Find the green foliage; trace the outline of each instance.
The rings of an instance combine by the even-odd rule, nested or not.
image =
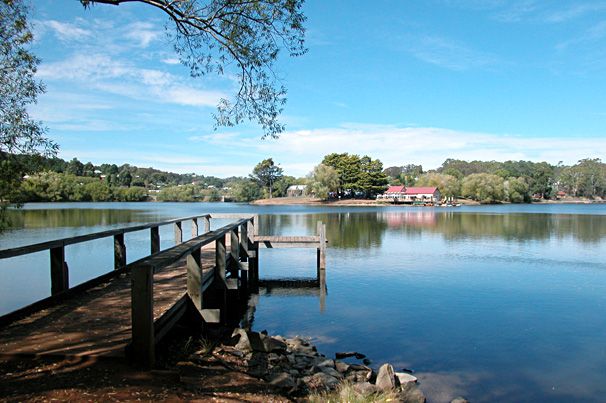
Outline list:
[[[496,203],[504,200],[505,194],[503,178],[493,174],[481,173],[476,173],[468,176],[463,179],[461,192],[463,197],[465,197],[484,203]]]
[[[157,197],[159,201],[183,201],[190,202],[202,199],[201,190],[199,186],[189,184],[191,185],[182,185],[166,187],[161,189]]]
[[[240,179],[230,182],[228,185],[231,189],[230,193],[234,201],[241,202],[248,202],[262,198],[262,190],[257,181],[255,181],[248,179]]]
[[[446,174],[433,173],[429,173],[421,176],[417,181],[416,186],[424,186],[437,187],[443,197],[451,198],[455,198],[459,196],[461,188],[461,184],[459,180],[454,176]]]
[[[362,194],[367,198],[371,198],[377,194],[384,191],[388,182],[386,174],[383,171],[383,167],[380,160],[373,160],[366,155],[361,158],[357,155],[351,155],[347,153],[338,154],[332,153],[324,157],[322,164],[333,168],[338,173],[339,179],[339,185],[337,191],[340,197],[354,197],[358,192]]]
[[[529,192],[529,187],[526,181],[523,177],[518,178],[510,178],[504,181],[504,188],[505,196],[507,200],[513,203],[518,203],[529,202],[531,199]]]
[[[313,171],[309,176],[309,180],[307,189],[307,193],[313,196],[324,200],[328,200],[330,192],[336,192],[339,186],[339,176],[337,172],[333,167],[322,164],[320,164],[315,167]]]
[[[273,186],[275,182],[282,178],[283,174],[283,170],[279,166],[275,165],[272,158],[269,158],[262,161],[255,166],[251,175],[250,174],[250,179],[255,181],[262,187],[266,187],[268,191],[269,198],[272,198]]]
[[[191,75],[195,77],[213,73],[237,77],[239,89],[233,100],[222,99],[218,106],[218,113],[215,117],[217,125],[230,126],[241,123],[245,119],[258,121],[267,136],[275,137],[285,129],[278,119],[286,99],[286,89],[281,85],[274,71],[274,64],[282,47],[292,56],[299,56],[306,52],[304,44],[304,23],[305,17],[301,11],[304,0],[261,0],[239,1],[218,0],[210,1],[188,0],[80,0],[85,7],[95,3],[117,5],[135,1],[155,7],[165,12],[174,24],[174,29],[167,31],[169,38],[182,63],[190,68]]]
[[[40,122],[34,120],[29,116],[28,107],[37,102],[37,96],[45,91],[43,84],[35,80],[35,75],[39,61],[28,49],[28,45],[32,42],[33,36],[27,21],[27,10],[26,2],[22,0],[0,0],[0,231],[5,228],[6,220],[5,210],[7,205],[15,202],[18,195],[16,191],[23,175],[31,172],[32,167],[22,163],[18,155],[56,155],[57,145],[45,137],[45,131]]]
[[[570,194],[575,196],[594,197],[599,196],[601,197],[606,196],[606,164],[602,163],[600,159],[583,159],[573,166],[563,168],[561,172],[559,181],[562,188]]]
[[[371,393],[361,393],[356,390],[350,382],[342,382],[335,391],[316,392],[309,395],[306,400],[312,403],[337,403],[341,402],[354,403],[385,403],[401,401],[397,391],[379,391]]]

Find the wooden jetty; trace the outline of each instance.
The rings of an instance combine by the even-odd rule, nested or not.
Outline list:
[[[249,292],[259,288],[259,248],[303,247],[317,249],[317,282],[325,294],[326,245],[325,226],[319,221],[317,236],[294,237],[258,235],[258,216],[208,214],[122,228],[15,248],[0,251],[0,260],[42,251],[49,251],[51,287],[51,296],[0,317],[0,357],[62,356],[127,358],[140,365],[154,366],[156,345],[187,312],[192,312],[206,323],[220,323],[225,321],[230,307],[248,297]],[[114,269],[107,273],[74,287],[69,287],[69,267],[65,257],[65,246],[113,236]],[[150,255],[127,264],[125,234],[133,231],[149,231]],[[174,225],[175,246],[160,251],[160,226]],[[211,232],[211,219],[227,219],[237,220]],[[191,221],[191,239],[183,241],[183,222]],[[199,234],[201,224],[204,232]]]

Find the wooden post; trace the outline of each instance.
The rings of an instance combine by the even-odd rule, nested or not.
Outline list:
[[[55,295],[69,289],[69,273],[67,264],[65,261],[65,253],[64,246],[53,248],[50,249],[51,281],[51,295]]]
[[[237,273],[237,263],[239,260],[240,254],[239,243],[240,243],[238,235],[238,228],[233,228],[229,231],[230,237],[230,255],[234,262],[233,269],[234,267]]]
[[[155,362],[155,341],[153,317],[153,267],[148,265],[140,265],[132,269],[131,276],[131,296],[132,350],[132,359],[138,364],[147,367],[153,366]]]
[[[150,253],[153,254],[158,253],[160,250],[160,238],[158,225],[150,228]]]
[[[240,256],[242,261],[246,262],[248,259],[249,240],[248,235],[248,223],[245,223],[240,226]]]
[[[192,221],[191,233],[193,238],[197,237],[199,233],[198,222],[197,218],[193,218]]]
[[[319,238],[319,244],[317,250],[317,267],[318,271],[326,269],[326,232],[325,234],[326,229],[325,225],[320,221],[318,221],[317,226],[317,230]],[[319,271],[318,273],[318,280],[319,278]]]
[[[224,284],[226,280],[226,246],[225,248],[226,242],[225,235],[224,235],[215,241],[215,273],[219,280]]]
[[[203,218],[204,222],[204,231],[205,233],[210,232],[210,217],[206,216]]]
[[[124,233],[114,235],[114,269],[120,269],[126,265],[126,248],[124,240]]]
[[[175,245],[181,244],[183,242],[182,227],[182,222],[180,221],[174,223],[174,229],[175,241]]]
[[[202,299],[202,278],[201,257],[201,253],[200,249],[197,249],[187,256],[187,291],[190,298],[198,310],[201,312],[203,306]]]

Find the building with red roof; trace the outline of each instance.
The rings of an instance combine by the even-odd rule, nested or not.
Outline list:
[[[393,201],[395,203],[406,203],[410,204],[419,203],[437,203],[440,201],[441,197],[440,193],[437,187],[417,187],[395,186],[390,186],[382,195],[378,195],[376,199]]]

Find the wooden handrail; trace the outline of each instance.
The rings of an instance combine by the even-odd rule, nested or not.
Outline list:
[[[152,223],[104,231],[88,234],[65,238],[19,247],[0,250],[0,259],[10,258],[23,255],[46,250],[84,242],[107,237],[138,231],[175,223],[201,218],[211,218],[210,214],[201,215],[174,219],[156,223]]]

